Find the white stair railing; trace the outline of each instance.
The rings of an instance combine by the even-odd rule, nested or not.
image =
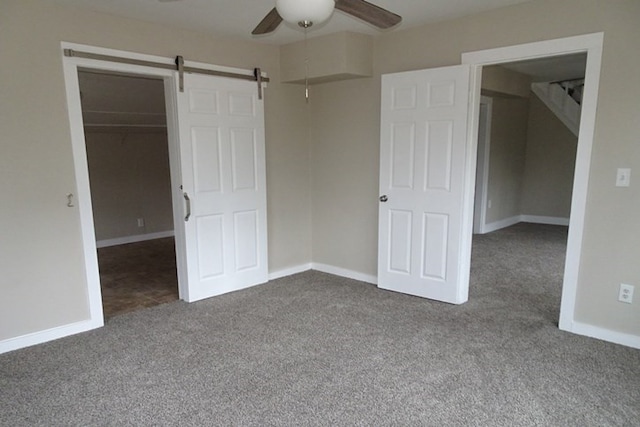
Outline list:
[[[574,135],[578,136],[580,124],[581,106],[568,92],[566,88],[557,83],[532,83],[532,90],[545,104],[567,127]]]

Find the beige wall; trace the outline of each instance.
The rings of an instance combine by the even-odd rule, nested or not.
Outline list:
[[[382,35],[374,40],[374,77],[350,82],[330,83],[314,87],[313,112],[322,118],[333,118],[316,125],[323,128],[313,134],[313,259],[370,275],[376,275],[375,238],[377,231],[378,146],[380,74],[459,64],[462,53],[479,50],[602,31],[606,34],[588,195],[586,221],[576,306],[577,320],[611,330],[640,336],[640,311],[637,304],[628,305],[617,302],[618,284],[625,281],[640,286],[640,251],[636,242],[640,241],[640,229],[637,219],[640,215],[640,183],[626,189],[614,188],[616,167],[640,168],[640,123],[637,104],[640,97],[640,52],[634,44],[640,39],[640,3],[636,0],[538,0],[457,20]],[[344,207],[353,204],[355,199],[361,203],[346,216]]]
[[[483,95],[492,96],[512,96],[524,98],[528,98],[531,90],[532,78],[527,75],[507,69],[500,65],[483,67],[482,74],[482,81],[481,86]]]
[[[312,87],[310,104],[313,120],[311,130],[311,156],[313,239],[313,262],[348,269],[377,276],[377,223],[379,160],[379,128],[370,124],[376,123],[379,112],[379,90],[371,86],[369,78]],[[340,98],[340,105],[333,104]]]
[[[530,100],[525,167],[523,180],[521,213],[526,215],[545,216],[561,218],[569,218],[570,213],[577,145],[577,138],[551,111],[539,98],[532,93]]]
[[[538,97],[531,93],[529,98],[506,98],[499,96],[493,97],[488,189],[488,198],[491,202],[491,208],[487,208],[486,220],[488,224],[522,215],[551,217],[568,219],[570,214],[577,145],[577,139],[557,117],[546,107]]]
[[[527,129],[529,102],[528,98],[514,98],[494,97],[492,105],[492,116],[487,200],[491,202],[491,208],[487,207],[486,216],[487,224],[517,216],[522,213],[520,208],[523,188],[523,178],[525,171],[525,157],[527,141]]]
[[[155,233],[174,230],[173,221],[167,132],[116,131],[106,132],[85,130],[85,134],[95,232],[98,241],[137,235]],[[137,218],[143,218],[144,224],[141,228],[137,222]]]
[[[171,57],[179,54],[190,60],[243,68],[262,67],[274,80],[266,90],[266,127],[270,270],[273,271],[310,262],[309,152],[306,140],[306,112],[298,89],[279,84],[279,48],[262,44],[221,39],[206,35],[105,15],[63,8],[50,1],[36,0],[2,0],[0,4],[0,49],[3,65],[0,69],[0,151],[0,219],[0,341],[88,319],[88,308],[78,209],[67,207],[66,193],[77,193],[62,69],[61,41],[73,42]]]
[[[530,88],[532,80],[529,76],[498,66],[483,67],[481,88],[482,94],[492,97],[491,125],[488,179],[487,190],[486,225],[518,216],[522,213],[520,209],[522,200],[523,178],[525,171],[525,162]]]

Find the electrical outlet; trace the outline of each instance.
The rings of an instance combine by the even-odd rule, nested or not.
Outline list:
[[[138,218],[137,221],[137,226],[140,227],[144,227],[144,218]]]
[[[616,182],[616,186],[619,187],[630,187],[631,169],[627,168],[619,168],[617,171]]]
[[[619,294],[618,299],[621,302],[631,304],[633,300],[634,287],[633,285],[625,284],[620,284]]]
[[[488,200],[488,209],[491,209],[492,207],[492,200]]]

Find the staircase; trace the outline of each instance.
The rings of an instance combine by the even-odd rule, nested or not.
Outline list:
[[[578,79],[555,82],[535,83],[532,84],[532,90],[545,104],[567,127],[574,135],[578,136],[580,121],[582,96],[582,92],[584,87],[584,79]]]

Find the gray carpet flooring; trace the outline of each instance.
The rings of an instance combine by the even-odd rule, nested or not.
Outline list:
[[[311,271],[274,281],[259,287],[192,304],[177,302],[114,317],[104,328],[0,356],[0,424],[4,426],[174,425],[179,426],[240,425],[264,425],[531,426],[640,426],[640,351],[557,330],[566,228],[522,224],[474,239],[470,301],[459,307],[380,290],[368,284]]]

